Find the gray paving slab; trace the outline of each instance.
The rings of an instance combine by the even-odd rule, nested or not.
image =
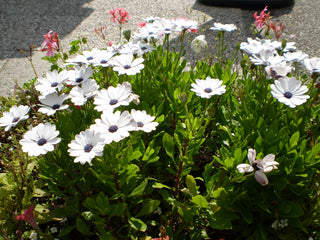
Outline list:
[[[33,0],[0,0],[0,95],[5,96],[10,95],[16,82],[20,85],[35,77],[34,73],[29,62],[18,50],[23,48],[27,53],[30,44],[36,46],[33,56],[33,62],[39,76],[43,76],[49,69],[49,64],[41,59],[45,54],[39,50],[45,34],[50,30],[58,31],[64,50],[69,48],[68,43],[80,37],[86,37],[91,48],[96,47],[104,47],[104,43],[94,32],[94,28],[103,25],[107,25],[106,35],[108,40],[117,41],[119,34],[118,26],[110,22],[109,11],[117,6],[127,9],[131,18],[124,28],[134,30],[138,28],[136,23],[147,17],[154,16],[169,18],[183,17],[198,21],[203,29],[208,42],[213,46],[215,32],[207,30],[214,22],[233,23],[239,27],[238,31],[226,36],[226,40],[231,47],[239,41],[245,41],[247,37],[251,35],[250,27],[254,20],[253,15],[255,11],[259,11],[262,9],[253,9],[249,10],[237,8],[224,8],[204,5],[195,0],[57,0],[53,1]],[[298,48],[311,56],[320,57],[320,20],[318,0],[296,0],[293,6],[280,9],[270,9],[275,22],[283,22],[286,26],[285,38],[290,38],[291,34],[297,36],[290,41],[295,41]],[[195,59],[194,54],[190,59]]]

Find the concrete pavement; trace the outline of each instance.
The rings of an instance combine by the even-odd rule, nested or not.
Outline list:
[[[28,54],[29,45],[37,45],[33,55],[33,62],[39,76],[45,74],[49,69],[50,64],[40,59],[46,54],[39,51],[44,35],[50,30],[57,31],[60,37],[63,48],[69,50],[69,42],[76,40],[79,36],[86,37],[91,48],[95,47],[99,48],[105,47],[104,43],[94,32],[94,28],[103,25],[107,25],[106,35],[108,40],[117,41],[119,37],[119,30],[117,25],[109,21],[110,17],[109,11],[116,7],[126,8],[131,18],[124,28],[134,30],[138,28],[137,23],[148,17],[153,16],[169,18],[185,17],[199,22],[204,30],[201,34],[205,34],[208,42],[213,43],[215,33],[208,29],[214,22],[233,23],[237,25],[238,31],[226,36],[226,40],[231,47],[239,41],[246,41],[247,37],[252,36],[250,27],[254,20],[253,15],[255,11],[259,12],[263,9],[253,9],[249,10],[237,8],[223,8],[203,5],[196,0],[57,0],[53,1],[33,0],[0,0],[0,95],[7,96],[12,93],[15,82],[21,84],[35,77],[34,73],[29,62],[18,49],[22,49]],[[297,48],[303,51],[312,57],[320,57],[320,20],[318,0],[295,0],[295,4],[290,7],[279,9],[269,9],[275,22],[283,22],[286,26],[285,38],[289,39],[292,34],[297,36],[289,41],[295,41]]]

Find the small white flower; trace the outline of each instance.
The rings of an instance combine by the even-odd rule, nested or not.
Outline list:
[[[214,95],[221,95],[226,92],[226,87],[225,85],[221,85],[222,83],[222,81],[217,79],[213,79],[209,77],[208,77],[204,80],[195,79],[196,83],[192,83],[191,86],[194,87],[190,90],[196,93],[196,95],[201,97],[202,98],[209,98],[213,96]]]
[[[273,154],[269,154],[262,159],[263,160],[260,159],[256,160],[256,151],[253,149],[249,149],[247,155],[250,165],[248,164],[240,164],[236,167],[240,174],[241,173],[246,173],[255,171],[255,177],[258,182],[263,186],[267,185],[268,183],[268,179],[265,173],[268,172],[272,171],[273,169],[277,169],[278,162],[274,161],[275,157],[275,155]]]
[[[155,130],[158,125],[158,122],[153,122],[155,118],[154,116],[150,116],[149,113],[148,115],[144,109],[143,111],[132,109],[131,112],[132,119],[135,121],[136,125],[136,130],[141,130],[145,132],[150,132],[154,130]]]
[[[102,50],[97,53],[95,58],[94,61],[93,66],[99,66],[106,67],[111,66],[111,60],[115,53],[111,51],[106,50]]]
[[[123,54],[113,58],[114,61],[112,62],[114,66],[113,69],[113,70],[118,72],[119,75],[125,74],[130,75],[134,75],[138,73],[144,68],[144,65],[141,63],[145,60],[142,58],[138,58],[134,59],[134,56],[131,54]]]
[[[308,91],[308,90],[307,86],[303,85],[302,85],[301,81],[300,81],[293,77],[292,78],[284,77],[274,81],[276,83],[271,85],[271,93],[274,98],[278,99],[278,101],[283,103],[287,105],[292,108],[293,108],[306,102],[308,98],[311,98],[309,96],[304,94]]]
[[[136,54],[141,57],[144,54],[148,52],[151,52],[156,49],[155,48],[154,46],[148,43],[144,43],[140,41],[136,43],[134,49],[133,47],[134,52],[132,53]]]
[[[41,123],[35,127],[31,128],[29,131],[24,134],[23,139],[21,139],[19,143],[23,146],[22,147],[23,152],[27,152],[29,156],[38,156],[54,150],[54,144],[60,143],[61,139],[57,137],[59,135],[59,131],[56,131],[56,126],[52,124],[48,123],[42,124],[44,123]]]
[[[51,233],[57,233],[58,231],[57,227],[51,227],[50,230]]]
[[[129,131],[131,131],[135,130],[136,124],[132,120],[132,118],[128,111],[123,111],[125,112],[121,113],[118,111],[114,113],[110,112],[105,112],[101,115],[101,119],[97,119],[95,120],[96,124],[90,126],[91,130],[99,131],[104,139],[104,143],[107,144],[111,143],[113,141],[118,142],[123,139],[129,136]]]
[[[11,128],[15,126],[21,121],[28,119],[28,117],[30,116],[26,115],[29,111],[31,109],[27,106],[22,106],[24,105],[18,106],[14,105],[16,106],[11,107],[9,111],[10,112],[4,112],[2,118],[0,118],[0,125],[1,127],[6,126],[5,131],[9,131]]]
[[[148,23],[143,27],[141,27],[138,31],[134,33],[132,38],[137,41],[142,41],[146,42],[157,41],[161,35],[162,34],[162,30],[159,24],[153,23]]]
[[[235,30],[237,29],[236,25],[232,24],[228,24],[214,23],[214,27],[211,27],[210,30],[214,30],[226,32],[230,32]]]
[[[37,240],[38,238],[37,233],[33,231],[30,235],[30,239],[33,240]]]
[[[118,84],[117,87],[110,86],[108,89],[101,89],[97,94],[94,99],[94,104],[96,105],[95,109],[98,111],[112,111],[116,108],[122,105],[127,106],[132,100],[131,96],[130,98],[131,92],[131,84],[129,83],[123,83],[122,85]]]
[[[64,86],[63,84],[67,81],[68,77],[67,71],[61,71],[59,74],[56,69],[54,71],[46,73],[46,78],[38,78],[38,80],[39,84],[35,86],[36,90],[38,90],[41,94],[42,95],[47,95],[57,91],[57,90],[60,91],[62,90]]]
[[[90,78],[94,71],[90,66],[88,68],[86,65],[80,66],[82,67],[77,66],[75,70],[72,70],[68,71],[68,77],[67,84],[70,85],[78,85],[83,83],[89,79],[91,79]]]
[[[90,51],[83,51],[82,55],[79,55],[77,56],[73,59],[67,59],[66,61],[68,65],[73,64],[71,65],[82,64],[86,64],[88,65],[94,63],[96,59],[97,53],[101,50],[97,49],[93,49]]]
[[[156,19],[154,23],[155,23],[157,27],[158,26],[161,32],[162,33],[167,34],[171,34],[173,29],[175,26],[175,25],[172,20],[163,18],[159,18],[157,19]]]
[[[304,60],[304,64],[307,70],[312,73],[317,72],[315,73],[320,73],[320,58],[314,57],[312,58],[307,58]]]
[[[194,50],[197,54],[200,54],[202,48],[208,47],[207,46],[207,41],[205,39],[205,35],[201,35],[197,36],[191,43],[191,47],[193,51]]]
[[[285,60],[283,56],[279,56],[275,50],[274,48],[271,47],[267,48],[262,48],[258,54],[254,54],[251,56],[250,57],[251,62],[256,65],[264,65],[266,66],[271,65],[275,65],[280,63]]]
[[[92,159],[96,156],[102,156],[103,154],[104,145],[105,145],[100,133],[89,129],[85,130],[87,131],[83,131],[79,134],[75,136],[75,140],[73,140],[68,144],[69,148],[68,151],[70,155],[71,156],[76,157],[74,160],[75,163],[80,162],[83,166],[86,162],[91,163]]]
[[[94,96],[98,93],[99,87],[95,80],[93,79],[89,79],[80,86],[77,86],[73,87],[69,94],[69,95],[71,98],[71,100],[75,105],[80,106],[84,105],[87,101],[88,99],[93,97]]]
[[[56,113],[56,111],[61,110],[67,109],[68,107],[68,105],[63,105],[63,103],[67,98],[68,100],[69,96],[65,94],[60,95],[56,92],[50,94],[40,98],[39,101],[41,102],[40,106],[41,106],[38,111],[49,116],[50,116]]]

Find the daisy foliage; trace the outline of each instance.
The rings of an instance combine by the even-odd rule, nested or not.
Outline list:
[[[130,33],[127,23],[133,20],[123,8],[117,8],[110,12],[110,21],[126,36],[117,42],[106,38],[105,30],[109,30],[109,25],[96,30],[106,46],[100,49],[93,46],[84,37],[72,42],[69,53],[63,45],[50,46],[59,39],[58,33],[45,35],[45,44],[49,57],[44,58],[53,63],[52,70],[27,84],[24,88],[16,87],[17,95],[5,101],[1,99],[0,170],[1,187],[0,202],[0,233],[5,239],[16,236],[20,239],[30,236],[31,226],[27,221],[16,222],[26,209],[32,209],[33,218],[39,238],[80,239],[226,239],[317,239],[319,226],[320,142],[320,115],[319,58],[298,50],[294,42],[275,39],[261,31],[259,38],[248,38],[235,49],[227,49],[229,36],[237,37],[237,25],[215,23],[210,36],[197,21],[181,18],[170,19],[158,17],[143,18]],[[257,30],[270,22],[271,17],[266,7],[259,15],[251,16]],[[271,26],[279,38],[284,27]],[[282,219],[288,219],[282,227],[273,227]],[[198,58],[193,63],[190,56]]]

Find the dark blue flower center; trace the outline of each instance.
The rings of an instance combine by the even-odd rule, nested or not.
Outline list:
[[[284,98],[285,97],[289,99],[293,96],[292,93],[288,92],[285,92],[284,94]]]
[[[255,171],[261,170],[258,166],[258,164],[257,163],[253,163],[252,166],[253,167]]]
[[[170,31],[170,29],[169,28],[165,28],[165,31]]]
[[[51,87],[57,87],[59,85],[57,84],[59,83],[55,82],[51,84]]]
[[[77,83],[81,83],[84,79],[80,77],[81,78],[77,78],[76,81]]]
[[[141,47],[141,50],[147,50],[147,47],[143,46],[145,47]]]
[[[94,57],[91,56],[87,57],[88,62],[89,61],[94,59],[92,58]]]
[[[58,104],[55,104],[51,107],[55,110],[60,108],[60,105]]]
[[[117,99],[114,99],[110,100],[109,104],[112,105],[114,105],[118,103],[118,100]]]
[[[144,125],[144,123],[139,121],[137,123],[138,128],[139,127],[143,127]]]
[[[47,143],[47,140],[43,138],[42,138],[38,140],[37,144],[40,146],[42,146]]]
[[[118,129],[119,128],[115,125],[111,125],[113,126],[110,126],[108,130],[109,130],[109,132],[113,133],[117,131]]]
[[[213,92],[212,91],[212,89],[210,88],[206,88],[205,87],[204,92],[209,93]]]
[[[100,62],[101,64],[105,64],[109,61],[105,60],[101,60]]]
[[[130,65],[126,65],[125,64],[124,69],[130,69],[132,67]]]
[[[19,117],[15,117],[14,119],[13,117],[12,123],[14,123],[18,121],[19,121],[20,118]]]
[[[93,148],[92,144],[88,144],[84,146],[84,151],[86,152],[90,152]]]

